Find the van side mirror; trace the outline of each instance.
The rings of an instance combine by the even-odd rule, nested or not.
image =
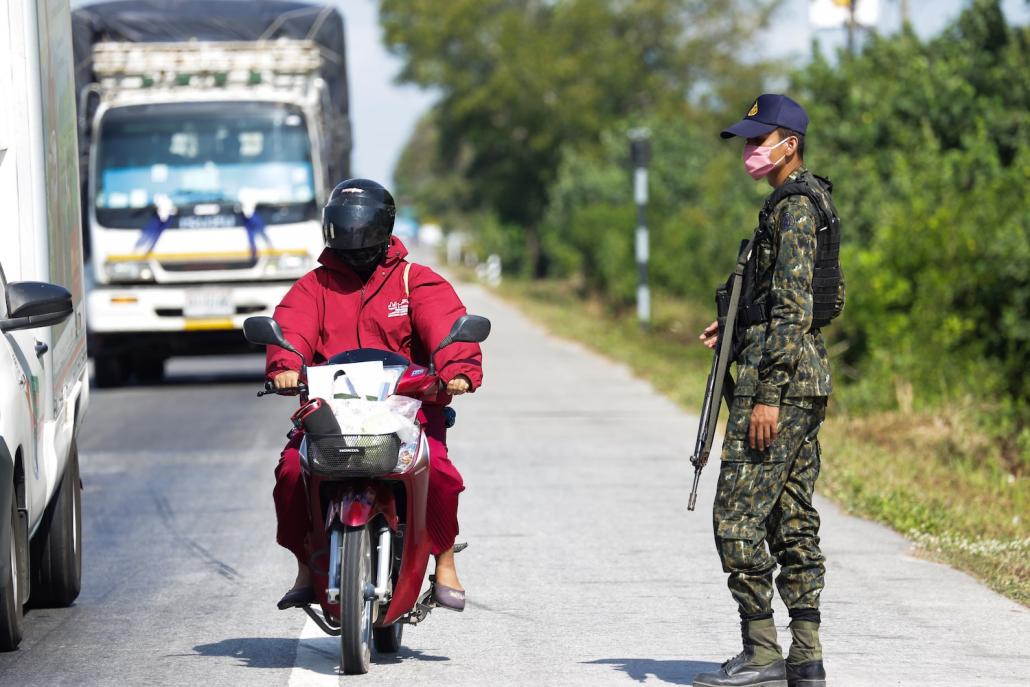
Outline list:
[[[267,346],[271,345],[280,347],[297,355],[304,361],[304,357],[285,338],[279,325],[273,318],[262,316],[255,316],[245,319],[243,327],[243,334],[247,341],[254,344]]]
[[[6,284],[7,319],[0,319],[0,332],[4,332],[56,325],[67,319],[73,312],[72,296],[66,288],[52,283],[23,281]]]

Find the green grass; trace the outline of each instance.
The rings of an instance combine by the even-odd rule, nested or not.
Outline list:
[[[997,591],[1025,605],[1030,605],[1030,481],[1019,465],[1003,459],[1001,446],[981,429],[987,411],[964,401],[944,404],[932,411],[889,411],[858,416],[843,414],[849,392],[846,386],[835,397],[845,403],[831,403],[831,414],[821,434],[825,456],[818,490],[851,513],[884,523],[909,537],[922,554],[971,573]],[[498,293],[555,333],[583,343],[630,368],[690,412],[698,413],[712,354],[697,343],[697,334],[711,319],[710,311],[657,295],[654,307],[654,324],[648,334],[641,331],[632,312],[618,312],[596,300],[584,298],[572,284],[561,282],[507,280]]]

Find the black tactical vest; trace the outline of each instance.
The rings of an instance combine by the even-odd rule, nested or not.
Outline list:
[[[738,258],[745,251],[750,251],[744,273],[734,333],[733,359],[737,358],[744,338],[743,333],[751,325],[767,322],[770,317],[769,293],[756,294],[757,278],[757,253],[751,248],[761,236],[771,231],[769,224],[774,208],[785,198],[795,195],[803,195],[811,201],[818,215],[815,261],[812,283],[813,303],[812,331],[827,325],[844,311],[844,279],[839,260],[840,236],[840,220],[830,197],[832,185],[829,179],[813,175],[822,187],[823,194],[812,188],[804,178],[785,184],[774,190],[760,212],[759,225],[751,239],[742,242]],[[716,291],[716,300],[720,323],[725,320],[732,284],[732,277]]]

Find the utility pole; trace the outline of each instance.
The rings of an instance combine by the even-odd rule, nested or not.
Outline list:
[[[634,199],[637,206],[637,226],[635,234],[635,251],[638,268],[637,310],[641,330],[647,331],[650,327],[651,315],[651,300],[648,269],[649,257],[649,232],[646,221],[646,205],[648,201],[648,165],[651,157],[650,132],[643,127],[629,131],[631,157],[634,170]]]
[[[847,30],[847,50],[850,55],[855,55],[856,13],[856,6],[857,0],[847,0],[848,9]]]

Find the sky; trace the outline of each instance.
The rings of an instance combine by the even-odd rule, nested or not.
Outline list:
[[[374,179],[391,187],[394,166],[419,117],[431,107],[435,96],[412,86],[396,84],[395,78],[400,66],[399,60],[388,53],[382,43],[377,10],[377,0],[333,0],[345,17],[352,123],[355,143],[352,164],[354,174]],[[808,24],[808,0],[787,0],[771,26],[760,39],[765,56],[804,59],[807,55],[814,35],[828,51],[844,44],[844,31],[826,30],[813,33]],[[968,0],[908,0],[912,22],[921,36],[937,34],[967,4]],[[879,0],[880,14],[878,29],[884,33],[894,32],[900,25],[899,0]],[[1025,0],[1003,0],[1004,11],[1011,21],[1022,23],[1030,22],[1030,10]],[[90,3],[82,0],[73,0],[72,7]]]

